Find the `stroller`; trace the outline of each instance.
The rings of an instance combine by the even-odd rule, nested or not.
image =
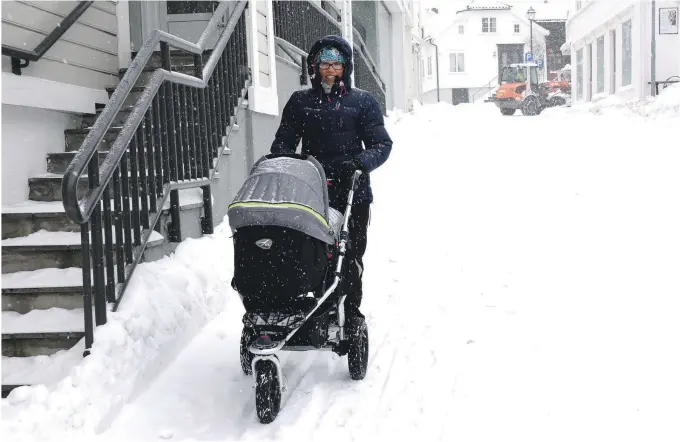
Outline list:
[[[355,380],[363,379],[366,373],[368,358],[368,331],[364,320],[358,320],[349,333],[345,323],[343,280],[348,266],[343,266],[348,245],[348,226],[353,198],[362,172],[357,170],[353,176],[344,215],[330,207],[325,173],[320,163],[311,156],[295,154],[269,154],[258,160],[227,211],[234,242],[234,276],[231,285],[239,294],[245,309],[240,346],[241,367],[245,374],[254,374],[256,385],[256,408],[260,423],[272,423],[280,410],[283,388],[283,378],[277,352],[285,351],[331,350],[342,356],[347,355],[350,377]]]

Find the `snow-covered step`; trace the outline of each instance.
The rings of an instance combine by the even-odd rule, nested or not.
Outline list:
[[[34,309],[48,309],[54,307],[69,309],[83,308],[82,287],[82,269],[75,267],[63,269],[49,268],[24,272],[9,273],[2,276],[2,311],[12,311],[20,313],[27,313]]]
[[[69,349],[65,350],[59,350],[49,355],[44,355],[24,357],[2,357],[2,397],[5,398],[14,389],[20,386],[41,384],[48,385],[57,382],[67,376],[73,367],[82,362],[82,358],[84,350],[84,340],[81,339],[78,343]]]
[[[66,216],[62,201],[26,201],[12,205],[2,207],[2,240],[12,238],[29,235],[40,230],[75,232],[80,230],[79,225],[74,223]]]
[[[83,309],[73,309],[51,308],[46,310],[33,310],[25,314],[9,311],[2,311],[2,355],[8,357],[23,357],[53,354],[59,350],[71,349],[84,335],[84,318]]]
[[[2,269],[3,273],[38,270],[48,268],[62,268],[77,267],[82,265],[82,249],[80,232],[50,232],[42,230],[27,236],[2,240]],[[164,241],[164,237],[160,233],[153,231],[147,248],[161,245]],[[115,231],[112,244],[116,244]]]

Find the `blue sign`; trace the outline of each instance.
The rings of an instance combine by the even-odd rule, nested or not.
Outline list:
[[[541,67],[542,69],[544,65],[544,61],[543,59],[539,59],[538,61],[537,59],[537,63],[539,70]]]
[[[526,56],[526,62],[530,62],[533,61],[533,53],[530,52],[525,54]]]

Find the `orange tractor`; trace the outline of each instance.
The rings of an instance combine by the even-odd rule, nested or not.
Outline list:
[[[548,89],[543,85],[539,84],[538,77],[538,65],[535,63],[516,63],[502,68],[500,84],[496,92],[489,97],[486,101],[495,103],[503,115],[509,116],[514,114],[517,109],[521,109],[523,115],[538,115],[544,108],[552,106],[548,99]]]

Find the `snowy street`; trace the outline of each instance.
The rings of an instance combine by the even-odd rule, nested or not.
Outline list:
[[[677,129],[680,118],[680,88],[675,87],[644,109],[605,107],[599,116],[585,108],[551,109],[536,117],[503,117],[494,105],[434,105],[417,108],[414,114],[391,115],[387,128],[395,143],[390,159],[371,176],[375,197],[369,229],[362,310],[369,324],[370,352],[369,369],[364,381],[350,381],[346,359],[329,352],[284,353],[282,360],[287,389],[278,418],[270,425],[259,424],[255,412],[253,378],[242,374],[238,352],[243,309],[237,294],[229,288],[232,266],[230,234],[226,220],[212,237],[192,241],[174,257],[140,266],[126,305],[96,337],[94,353],[62,384],[16,391],[3,405],[5,431],[28,435],[33,431],[51,435],[76,428],[97,427],[98,440],[196,440],[257,441],[274,440],[365,441],[401,439],[479,441],[666,441],[679,440],[680,346],[680,154]],[[178,344],[155,369],[146,348],[164,354],[175,334],[194,339]],[[106,386],[116,386],[109,399],[96,396]],[[133,396],[119,404],[113,396],[132,392]],[[114,409],[106,424],[91,423]],[[194,264],[197,272],[177,272]],[[150,329],[160,337],[147,337]]]

